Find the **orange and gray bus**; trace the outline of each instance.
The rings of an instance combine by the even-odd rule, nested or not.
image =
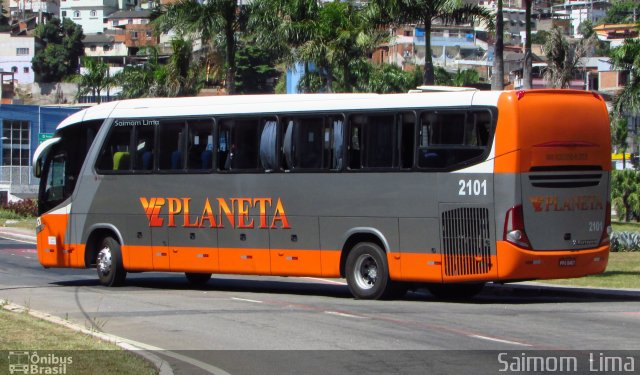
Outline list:
[[[53,138],[41,143],[34,156],[34,172],[39,178],[38,260],[45,267],[96,268],[101,283],[108,286],[122,285],[128,272],[183,272],[190,283],[205,284],[213,273],[346,278],[349,289],[356,298],[375,299],[400,295],[413,286],[424,285],[436,296],[472,296],[486,283],[576,277],[603,272],[608,261],[610,222],[610,132],[606,106],[601,97],[590,92],[562,90],[490,92],[472,91],[383,95],[369,94],[329,94],[242,96],[126,100],[103,104],[77,112],[60,123]]]

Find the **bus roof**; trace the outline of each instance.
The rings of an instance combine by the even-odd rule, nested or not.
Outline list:
[[[85,121],[109,118],[151,118],[181,116],[221,116],[235,114],[273,113],[315,111],[343,111],[363,109],[410,108],[435,106],[440,107],[459,107],[473,104],[484,105],[496,105],[500,92],[463,91],[459,92],[410,93],[402,94],[305,94],[283,95],[240,95],[201,97],[155,98],[134,99],[112,102],[85,109],[70,116],[61,122],[57,129]]]

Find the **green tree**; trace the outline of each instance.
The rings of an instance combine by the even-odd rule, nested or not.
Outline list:
[[[457,23],[464,23],[482,20],[493,28],[493,16],[491,12],[485,8],[475,4],[464,3],[460,0],[373,0],[369,3],[382,10],[377,13],[382,14],[388,14],[391,20],[401,24],[414,23],[424,25],[425,31],[425,62],[423,83],[426,85],[433,85],[435,80],[432,53],[431,42],[430,38],[434,21],[439,20],[446,24]]]
[[[299,58],[306,62],[313,62],[316,67],[316,73],[326,79],[326,91],[353,92],[357,77],[352,76],[354,72],[361,71],[372,51],[381,41],[385,40],[386,33],[373,27],[367,13],[348,2],[335,1],[323,5],[320,9],[315,29],[310,38],[299,48]]]
[[[607,10],[606,16],[599,20],[599,23],[604,24],[613,24],[634,23],[638,21],[640,17],[640,3],[636,0],[613,0]]]
[[[459,68],[453,80],[453,85],[460,87],[467,86],[478,83],[480,79],[479,73],[473,69],[467,69],[460,71]]]
[[[10,30],[9,19],[7,16],[7,12],[3,5],[4,4],[0,4],[0,32],[6,32]]]
[[[61,22],[58,18],[54,18],[45,24],[41,24],[37,26],[34,33],[36,37],[43,44],[43,48],[36,52],[32,61],[33,70],[38,76],[40,82],[59,82],[65,77],[76,74],[78,70],[79,59],[84,53],[82,41],[84,37],[81,26],[74,23],[70,19],[66,18]]]
[[[85,72],[77,75],[74,79],[78,84],[77,100],[82,96],[91,93],[94,102],[101,103],[101,94],[103,90],[107,90],[113,85],[113,79],[109,75],[109,68],[107,64],[99,60],[86,57],[82,57],[82,64],[85,69]]]
[[[579,65],[581,58],[585,56],[587,51],[593,44],[593,40],[588,38],[580,40],[572,44],[564,37],[560,28],[555,27],[551,31],[549,36],[543,47],[547,60],[547,66],[544,71],[544,78],[551,87],[556,88],[565,88],[569,86],[570,81]]]
[[[623,170],[621,171],[613,171],[611,185],[611,190],[612,204],[616,211],[619,219],[629,222],[633,218],[640,219],[640,187],[639,183],[640,179],[640,172],[629,170]]]
[[[449,72],[445,69],[442,67],[435,67],[434,77],[435,77],[434,83],[437,85],[446,86],[453,86],[453,74]]]
[[[315,0],[256,0],[251,3],[249,13],[248,29],[253,33],[257,43],[271,51],[277,58],[278,62],[284,64],[287,68],[291,68],[300,60],[299,53],[300,48],[311,39],[316,30],[320,8],[320,3]],[[309,62],[304,62],[304,75],[309,74]],[[301,90],[309,92],[311,87],[306,86]]]
[[[613,104],[613,110],[617,117],[622,117],[626,114],[640,114],[640,39],[628,39],[619,47],[612,49],[610,55],[613,66],[617,69],[629,71],[629,78],[627,83],[619,93],[614,97]]]
[[[280,74],[273,65],[276,58],[269,49],[264,48],[253,40],[249,40],[245,42],[241,42],[236,54],[237,67],[236,76],[236,88],[238,93],[245,94],[272,93],[274,89],[274,81]]]
[[[622,153],[623,157],[623,169],[626,169],[626,159],[625,154],[628,147],[627,141],[628,135],[628,130],[627,123],[626,119],[618,117],[614,115],[611,120],[611,140],[612,144],[616,149],[617,151]]]
[[[387,93],[405,93],[412,89],[414,89],[422,83],[422,74],[418,71],[407,72],[402,70],[399,66],[391,64],[385,64],[379,65],[369,64],[369,69],[368,74],[362,76],[358,83],[358,91],[364,92]]]
[[[159,17],[153,21],[158,31],[166,32],[173,29],[181,35],[196,35],[208,49],[210,53],[216,52],[216,47],[220,47],[225,60],[225,88],[229,94],[233,94],[235,90],[236,60],[236,45],[237,35],[246,21],[246,13],[244,7],[237,7],[237,0],[210,0],[202,2],[197,0],[181,0],[176,3],[170,4],[163,9]]]

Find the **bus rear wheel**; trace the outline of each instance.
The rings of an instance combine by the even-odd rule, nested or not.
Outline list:
[[[480,283],[449,284],[431,284],[427,285],[427,288],[432,295],[438,299],[445,300],[467,300],[472,298],[476,295],[481,292],[485,284],[482,282]]]
[[[212,275],[209,273],[192,273],[186,272],[185,275],[189,283],[194,286],[202,286],[206,284],[211,278]]]
[[[112,237],[108,236],[103,239],[100,246],[96,259],[96,267],[100,283],[105,286],[113,287],[122,285],[126,277],[126,271],[123,266],[121,250],[120,244]]]
[[[389,277],[388,267],[386,254],[377,244],[365,242],[356,245],[350,252],[347,257],[345,266],[347,283],[350,291],[356,299],[379,299],[391,297],[395,290],[392,286],[392,282]]]

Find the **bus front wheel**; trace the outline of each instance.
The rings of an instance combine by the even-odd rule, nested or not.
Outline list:
[[[101,285],[112,287],[122,285],[126,277],[126,271],[123,266],[121,250],[120,244],[113,237],[105,237],[102,241],[96,259],[96,268]]]
[[[385,252],[377,245],[373,243],[364,242],[356,245],[349,253],[346,260],[346,277],[349,290],[356,299],[375,299],[388,298],[389,294],[392,289],[392,283],[389,276],[387,260]]]
[[[185,275],[188,281],[191,285],[198,286],[202,286],[206,284],[211,278],[212,275],[209,273],[194,273],[187,272]]]

